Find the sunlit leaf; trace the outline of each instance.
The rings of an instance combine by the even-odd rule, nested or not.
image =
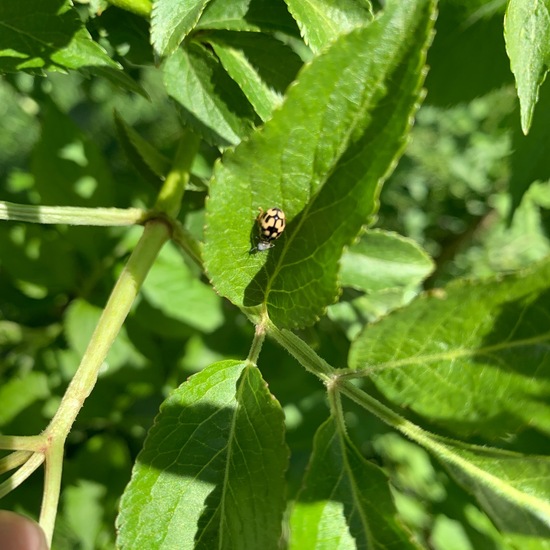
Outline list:
[[[368,327],[355,342],[350,353],[350,366],[369,378],[385,396],[397,406],[410,409],[460,435],[481,434],[493,440],[529,426],[550,433],[550,289],[550,262],[546,261],[533,268],[505,278],[490,279],[480,282],[456,282],[445,288],[424,295],[405,308]]]
[[[158,549],[181,548],[209,549],[216,548],[254,548],[277,549],[281,531],[284,506],[284,473],[287,462],[287,451],[284,441],[284,423],[281,407],[270,394],[256,367],[235,361],[224,361],[212,365],[194,376],[172,393],[164,403],[135,466],[132,479],[123,497],[118,523],[120,548],[154,548]]]
[[[207,208],[204,257],[209,274],[218,291],[241,307],[264,306],[276,323],[287,326],[310,325],[337,296],[338,260],[345,245],[350,243],[375,210],[380,183],[390,170],[402,149],[410,120],[419,100],[425,50],[431,37],[433,6],[430,1],[389,2],[385,14],[369,25],[340,38],[300,74],[296,85],[290,88],[286,103],[263,128],[233,151],[227,153],[215,173]],[[266,209],[273,206],[281,207],[287,215],[287,228],[275,246],[267,252],[249,253],[257,243],[258,231],[255,219],[259,208]]]

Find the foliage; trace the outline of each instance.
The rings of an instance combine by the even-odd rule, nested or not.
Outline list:
[[[549,371],[550,287],[548,117],[548,2],[456,0],[351,0],[308,4],[294,0],[112,0],[25,0],[0,4],[1,41],[0,224],[0,461],[2,506],[38,517],[55,549],[168,548],[493,548],[550,549]],[[272,249],[257,252],[259,208],[283,208],[288,225]],[[44,463],[44,475],[28,477]]]

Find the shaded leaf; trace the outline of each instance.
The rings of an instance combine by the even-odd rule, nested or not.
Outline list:
[[[220,31],[209,35],[208,40],[227,72],[239,86],[258,114],[264,121],[270,118],[272,110],[283,101],[280,96],[294,79],[302,64],[300,59],[290,48],[271,36],[254,33],[231,33]]]
[[[550,260],[515,275],[478,282],[460,281],[421,297],[405,308],[368,327],[354,343],[350,353],[350,366],[363,372],[390,401],[401,407],[408,408],[460,435],[481,434],[492,439],[517,431],[528,425],[550,434],[550,315]]]
[[[410,542],[410,536],[402,525],[395,519],[396,511],[389,487],[388,479],[381,469],[365,460],[338,427],[334,419],[328,419],[319,429],[315,437],[313,453],[308,468],[303,487],[294,504],[291,519],[291,549],[308,549],[335,548],[343,549],[372,548],[383,549],[393,547],[405,549],[418,548]]]
[[[445,441],[438,445],[440,452],[435,453],[458,483],[475,496],[481,506],[488,514],[507,540],[516,548],[541,549],[548,549],[550,541],[550,458],[546,456],[528,456],[486,447],[479,447]]]
[[[194,376],[172,393],[163,405],[134,468],[132,479],[123,496],[118,523],[120,548],[154,548],[158,549],[181,548],[253,548],[278,549],[284,506],[284,473],[287,463],[287,451],[284,441],[284,418],[280,406],[270,394],[257,368],[239,361],[224,361],[212,365]]]
[[[167,244],[163,248],[151,269],[143,286],[142,291],[145,297],[150,304],[161,311],[168,317],[175,319],[204,332],[211,332],[220,327],[224,319],[221,309],[221,301],[210,286],[200,281],[184,262],[181,254],[175,249],[174,245]]]
[[[44,373],[36,372],[29,372],[19,377],[14,377],[7,381],[3,380],[0,386],[0,401],[3,405],[0,409],[0,426],[4,426],[10,422],[22,411],[37,401],[41,401],[49,396],[50,392],[48,385],[48,378]]]
[[[32,170],[35,180],[35,189],[40,193],[42,204],[72,206],[111,206],[114,194],[113,190],[114,186],[109,168],[97,143],[92,140],[64,113],[51,101],[46,101],[42,107],[42,124],[41,139],[34,149],[32,159]]]
[[[114,83],[148,97],[143,88],[122,71],[121,65],[111,59],[107,53],[98,43],[94,42],[69,0],[24,0],[24,3],[10,2],[0,2],[0,73],[5,72],[27,71],[33,73],[40,73],[45,70],[55,71],[80,70],[105,77]]]
[[[204,257],[209,274],[218,291],[241,307],[266,306],[273,321],[284,326],[300,326],[312,323],[337,296],[337,262],[345,245],[350,243],[375,210],[380,183],[390,170],[402,149],[410,120],[419,99],[425,51],[431,35],[433,4],[428,0],[389,3],[386,12],[369,26],[344,36],[302,71],[295,86],[291,87],[285,104],[264,127],[236,149],[227,153],[215,172],[207,208]],[[260,206],[265,209],[274,206],[282,208],[287,215],[287,228],[273,249],[266,253],[248,254],[257,242],[258,229],[255,220]]]
[[[124,150],[130,162],[136,171],[139,174],[154,185],[159,186],[170,169],[170,161],[123,120],[117,112],[115,112],[115,120],[118,136]]]
[[[350,287],[370,293],[395,289],[404,289],[418,285],[432,272],[434,265],[430,257],[413,241],[394,233],[377,230],[372,230],[365,233],[359,242],[350,247],[342,256],[340,281],[342,285]]]
[[[412,240],[391,232],[379,230],[369,230],[362,236],[360,241],[351,246],[342,256],[341,263],[340,282],[344,289],[338,303],[329,306],[327,314],[329,318],[344,328],[349,340],[354,340],[363,328],[366,322],[371,322],[386,314],[391,310],[401,307],[412,300],[418,293],[420,283],[430,275],[434,268],[434,264],[430,257]]]
[[[164,66],[164,80],[167,91],[182,107],[182,116],[189,125],[209,142],[223,147],[237,143],[250,132],[256,119],[253,109],[237,85],[227,74],[216,58],[204,48],[195,44],[189,44],[185,50],[180,49],[167,59]]]
[[[429,51],[427,64],[430,68],[426,81],[426,87],[428,91],[426,102],[444,106],[469,101],[513,82],[503,36],[502,19],[505,3],[484,2],[438,2],[439,10],[434,41]]]
[[[36,290],[40,287],[44,293],[54,296],[58,293],[62,293],[69,289],[76,289],[78,285],[78,263],[74,254],[74,249],[63,234],[52,228],[44,228],[34,224],[22,224],[11,227],[4,226],[0,240],[0,254],[2,270],[5,275],[9,275],[25,294],[29,295],[27,284]],[[37,269],[37,265],[43,262],[48,262],[48,269]]]

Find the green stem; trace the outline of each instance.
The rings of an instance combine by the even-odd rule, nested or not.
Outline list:
[[[189,131],[187,131],[180,140],[178,148],[173,163],[172,168],[168,174],[155,204],[155,210],[162,212],[170,217],[174,218],[178,215],[181,205],[183,194],[190,177],[191,167],[199,147],[200,139],[196,135]]]
[[[302,340],[290,331],[285,329],[279,329],[268,320],[267,327],[267,333],[292,355],[293,355],[304,368],[322,380],[325,384],[329,385],[334,378],[337,371],[318,355]]]
[[[34,453],[28,459],[19,469],[6,480],[0,484],[0,498],[4,497],[7,494],[22,483],[41,465],[44,460],[44,455],[40,453]]]
[[[132,253],[115,286],[100,318],[79,366],[62,400],[58,409],[47,430],[50,436],[65,438],[84,402],[94,387],[99,371],[137,295],[146,275],[163,245],[169,239],[169,230],[166,224],[160,221],[152,221],[147,223],[142,236],[135,249]]]
[[[189,255],[189,256],[202,271],[204,269],[201,249],[197,241],[177,219],[174,223],[173,228],[172,241]]]
[[[487,453],[492,450],[488,447],[478,447],[432,434],[400,416],[347,381],[338,383],[340,391],[358,404],[377,416],[428,451],[445,465],[459,469],[460,473],[454,475],[460,483],[467,475],[477,487],[490,487],[491,491],[498,490],[499,496],[513,503],[518,503],[528,509],[537,517],[550,515],[550,506],[535,495],[530,494],[517,487],[512,483],[503,482],[503,479],[485,470],[467,458],[460,455],[456,448],[472,453]],[[496,452],[503,453],[499,448]]]
[[[170,229],[163,221],[154,221],[147,222],[142,236],[115,285],[82,359],[79,367],[67,389],[58,409],[44,434],[52,443],[47,451],[46,474],[43,501],[41,512],[41,524],[47,535],[49,541],[51,541],[59,497],[63,459],[63,448],[65,440],[85,400],[91,392],[96,382],[99,371],[145,279],[147,273],[153,264],[162,246],[169,239]]]
[[[65,438],[53,441],[46,454],[44,489],[40,516],[39,522],[45,533],[49,548],[51,545],[60,493],[64,445]]]
[[[148,273],[165,242],[170,238],[179,209],[194,157],[198,149],[199,138],[188,132],[180,143],[173,166],[159,194],[154,211],[146,213],[138,209],[94,209],[63,207],[39,207],[0,202],[0,218],[41,223],[59,223],[95,225],[127,225],[144,222],[146,228],[118,279],[95,329],[79,366],[64,395],[57,411],[47,428],[40,436],[26,437],[0,436],[0,448],[14,449],[20,451],[1,465],[7,467],[21,464],[24,458],[28,458],[16,473],[0,487],[7,491],[27,477],[46,459],[44,492],[41,510],[40,523],[51,545],[60,492],[65,440],[81,408],[95,385],[100,370],[113,344]],[[141,6],[142,2],[126,2],[125,5]],[[200,260],[200,251],[197,246],[195,258]],[[30,456],[21,451],[34,451]]]
[[[0,200],[0,220],[20,221],[33,223],[102,226],[123,226],[143,223],[147,216],[146,212],[138,208],[121,209],[117,208],[95,208],[60,206],[25,205]]]
[[[266,332],[264,324],[257,324],[256,327],[254,338],[249,352],[247,360],[255,366],[257,365],[258,358],[264,341]]]
[[[26,462],[31,457],[33,453],[29,451],[16,451],[9,454],[1,459],[0,460],[0,475],[12,470],[20,466]]]

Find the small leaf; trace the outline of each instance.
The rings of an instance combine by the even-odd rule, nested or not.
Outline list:
[[[110,58],[106,51],[92,39],[69,0],[25,0],[24,4],[13,2],[0,2],[0,22],[3,44],[9,44],[9,48],[0,48],[0,73],[5,72],[27,71],[33,73],[40,73],[44,70],[59,71],[71,69],[104,76],[116,84],[147,97],[146,92],[122,70],[121,65]]]
[[[104,503],[107,489],[104,485],[84,479],[80,479],[76,485],[72,485],[66,488],[63,493],[64,511],[64,518],[73,535],[76,539],[79,548],[83,550],[94,550],[96,542],[101,531],[102,525],[103,515],[105,508]]]
[[[170,169],[170,161],[148,142],[143,138],[121,118],[119,114],[115,110],[115,122],[119,139],[125,152],[133,167],[142,177],[154,185],[159,186]]]
[[[256,118],[255,113],[246,98],[236,84],[227,74],[216,58],[204,48],[195,44],[189,44],[184,50],[180,49],[167,59],[164,66],[164,80],[167,91],[183,108],[182,115],[189,125],[210,143],[225,147],[231,144],[236,144],[251,131]]]
[[[340,284],[370,293],[375,292],[410,288],[419,284],[432,272],[434,265],[430,257],[413,241],[394,233],[377,230],[373,230],[365,233],[358,242],[342,255]]]
[[[420,248],[414,241],[393,233],[380,230],[370,230],[364,234],[359,242],[351,246],[342,256],[341,263],[340,284],[345,287],[338,303],[329,306],[327,313],[330,319],[339,324],[345,330],[349,340],[354,340],[363,328],[366,322],[373,322],[389,312],[410,302],[420,290],[419,285],[434,270],[434,263],[425,251]]]
[[[42,106],[41,129],[41,139],[33,150],[32,171],[35,178],[35,189],[39,192],[42,204],[70,206],[110,206],[113,201],[113,190],[115,186],[108,166],[97,143],[93,141],[64,113],[51,101],[45,101]]]
[[[167,56],[173,53],[193,28],[199,19],[204,9],[210,0],[179,0],[175,3],[174,0],[155,0],[153,6],[151,21],[151,41],[155,50],[159,56]]]
[[[423,295],[408,306],[369,326],[354,343],[350,352],[350,367],[362,371],[392,403],[400,407],[407,408],[459,435],[481,434],[493,440],[529,426],[550,434],[549,380],[550,359],[550,260],[512,276],[476,282],[458,281],[443,289]]]
[[[350,32],[353,28],[360,26],[371,20],[373,16],[371,3],[367,0],[341,0],[337,2],[323,0],[315,2],[304,2],[300,0],[286,0],[290,12],[298,23],[305,41],[314,51],[318,51],[334,40],[340,35]]]
[[[144,296],[151,305],[163,312],[166,316],[184,323],[203,332],[212,332],[221,326],[224,319],[221,309],[221,301],[210,286],[200,281],[185,264],[180,253],[175,249],[174,245],[169,244],[164,246],[148,275],[142,289]]]
[[[505,34],[507,52],[510,59],[511,69],[514,74],[521,107],[521,124],[523,132],[527,134],[531,125],[534,109],[538,99],[539,89],[544,80],[550,64],[550,0],[543,0],[535,2],[531,0],[510,0],[507,7],[505,21]]]
[[[64,333],[70,348],[76,352],[80,358],[84,355],[93,332],[100,318],[102,310],[98,307],[92,305],[82,299],[74,299],[67,309],[64,320]],[[147,361],[135,347],[128,336],[126,327],[122,327],[105,360],[104,367],[108,369],[109,374],[129,364],[143,366]]]
[[[311,324],[336,297],[338,264],[344,246],[351,242],[375,210],[379,186],[401,152],[419,97],[425,51],[431,35],[433,6],[430,0],[408,0],[388,3],[385,14],[369,25],[342,37],[301,72],[296,85],[290,88],[284,105],[263,128],[234,150],[227,153],[215,171],[208,203],[204,256],[207,269],[217,290],[240,307],[266,307],[275,324],[291,327]],[[255,220],[260,206],[265,209],[274,206],[282,208],[287,215],[287,228],[274,248],[265,253],[249,254],[251,247],[257,243],[258,228]]]
[[[48,378],[44,373],[36,372],[29,372],[21,377],[14,377],[7,381],[3,381],[0,387],[0,401],[3,405],[0,409],[0,426],[4,426],[10,422],[22,411],[37,401],[46,399],[50,395],[50,391],[48,387]]]
[[[301,492],[297,496],[291,515],[291,550],[333,548],[354,550],[358,548],[389,548],[410,549],[417,548],[410,541],[409,534],[396,519],[396,511],[389,487],[388,479],[381,469],[365,460],[338,427],[334,419],[328,419],[319,429],[315,437],[313,452]]]
[[[288,455],[284,440],[284,418],[280,406],[270,394],[257,368],[238,361],[223,361],[212,365],[194,376],[172,393],[164,403],[134,467],[132,479],[123,496],[118,522],[119,534],[118,546],[122,549],[151,548],[159,549],[180,548],[210,549],[215,548],[240,548],[277,549],[281,533],[285,489],[284,478]]]

